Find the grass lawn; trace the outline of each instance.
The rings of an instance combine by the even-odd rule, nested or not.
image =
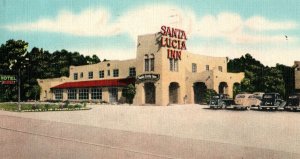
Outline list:
[[[21,106],[21,110],[24,111],[49,111],[66,110],[77,110],[88,109],[84,107],[86,106],[85,105],[77,104],[59,103],[43,104],[38,103],[36,104],[26,104],[22,103]],[[16,103],[0,103],[0,109],[10,111],[18,111],[18,104]]]

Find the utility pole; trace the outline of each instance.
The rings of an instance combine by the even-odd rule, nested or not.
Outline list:
[[[21,86],[21,82],[20,78],[21,80],[20,75],[20,67],[18,70],[18,111],[21,111],[20,96],[21,98],[21,91],[20,86],[21,88],[20,84]]]

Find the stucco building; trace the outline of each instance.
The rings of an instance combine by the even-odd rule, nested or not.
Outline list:
[[[166,105],[176,103],[180,104],[191,103],[198,103],[202,100],[205,89],[213,89],[220,93],[225,93],[232,97],[234,84],[240,83],[244,77],[244,73],[227,73],[227,57],[213,57],[190,53],[185,49],[177,47],[181,40],[174,36],[169,38],[175,41],[171,44],[175,46],[173,55],[169,50],[171,46],[162,45],[163,38],[168,35],[160,33],[138,36],[136,58],[128,60],[115,60],[102,62],[95,64],[80,66],[71,66],[69,69],[70,73],[70,77],[65,77],[50,79],[39,79],[38,82],[41,87],[40,101],[53,100],[75,100],[104,101],[112,103],[117,102],[121,97],[123,87],[131,83],[136,86],[136,94],[133,101],[135,105]]]

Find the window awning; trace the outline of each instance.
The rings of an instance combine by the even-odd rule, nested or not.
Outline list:
[[[118,79],[100,80],[83,81],[73,82],[66,82],[62,84],[52,87],[52,89],[56,89],[71,88],[76,88],[93,87],[121,87],[126,86],[130,84],[135,82],[135,78],[126,78],[122,79]]]

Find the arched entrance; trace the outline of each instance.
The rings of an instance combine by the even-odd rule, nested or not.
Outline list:
[[[228,84],[225,82],[220,82],[219,87],[219,94],[228,94]]]
[[[174,104],[178,103],[179,91],[179,84],[176,82],[171,82],[169,86],[169,102],[170,104]]]
[[[233,97],[235,98],[236,95],[241,92],[241,84],[236,82],[236,83],[233,84]]]
[[[194,94],[194,103],[200,104],[200,103],[204,102],[205,98],[204,95],[205,97],[205,93],[207,89],[207,88],[206,84],[203,82],[195,82],[193,86]]]
[[[148,104],[155,104],[155,87],[154,83],[150,82],[148,82],[144,84],[145,99],[145,103]]]

